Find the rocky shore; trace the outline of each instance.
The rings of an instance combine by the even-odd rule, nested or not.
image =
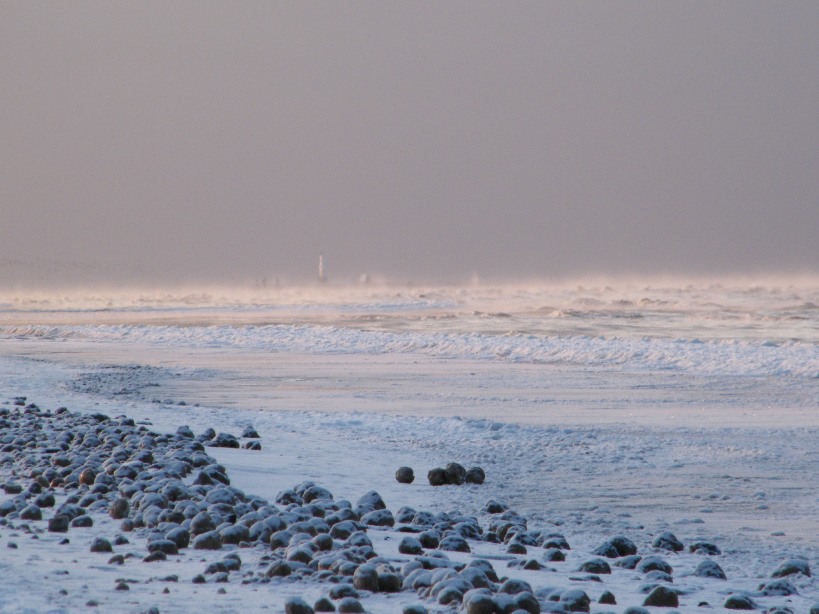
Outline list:
[[[32,566],[32,548],[70,549],[76,566],[64,574],[50,573],[41,582],[64,587],[47,593],[55,611],[182,611],[204,595],[197,587],[209,587],[229,598],[211,610],[234,611],[257,607],[296,614],[315,612],[464,612],[471,614],[562,612],[617,612],[757,610],[772,613],[819,612],[810,561],[793,557],[750,586],[734,584],[729,570],[742,565],[716,543],[704,541],[685,543],[671,532],[612,535],[594,548],[579,547],[556,527],[538,526],[515,510],[514,502],[490,500],[479,510],[436,512],[406,506],[392,510],[375,488],[353,501],[337,499],[326,486],[306,480],[267,500],[233,487],[228,470],[209,453],[216,447],[232,447],[253,455],[265,443],[252,427],[237,435],[207,429],[198,435],[184,425],[172,433],[158,433],[128,417],[45,409],[19,396],[0,407],[0,537],[5,565]],[[446,489],[463,482],[483,483],[485,473],[455,464],[430,470],[428,480]],[[83,567],[101,586],[65,581]],[[394,479],[410,484],[412,469],[401,466]]]

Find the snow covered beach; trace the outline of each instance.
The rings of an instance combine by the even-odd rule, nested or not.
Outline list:
[[[813,576],[791,576],[792,595],[762,595],[759,588],[784,561],[800,557],[817,567],[817,396],[817,290],[811,287],[749,288],[512,290],[491,288],[342,290],[321,300],[305,293],[229,301],[204,295],[95,303],[94,297],[27,304],[9,298],[3,311],[0,369],[8,409],[20,394],[46,411],[65,406],[74,412],[129,416],[158,433],[173,433],[182,425],[238,435],[250,424],[261,434],[261,451],[206,447],[206,452],[226,467],[234,487],[272,502],[278,493],[309,479],[355,505],[359,497],[375,489],[395,514],[401,507],[474,516],[486,533],[493,517],[484,511],[487,500],[501,501],[528,519],[528,530],[560,533],[571,546],[563,562],[545,562],[543,544],[526,545],[526,554],[508,554],[508,544],[469,540],[472,554],[445,552],[456,563],[488,556],[499,574],[526,579],[544,609],[563,606],[548,597],[578,588],[592,597],[591,611],[621,611],[645,602],[646,573],[612,566],[610,575],[578,571],[607,539],[620,534],[634,541],[641,556],[660,555],[674,567],[672,586],[682,592],[677,609],[690,612],[705,601],[718,612],[732,593],[749,593],[759,609],[780,606],[806,612],[819,598]],[[332,582],[280,579],[242,584],[242,580],[266,578],[272,547],[236,548],[244,563],[223,582],[191,583],[209,562],[221,560],[226,551],[183,550],[166,561],[143,563],[147,539],[102,514],[91,528],[71,529],[66,537],[43,531],[36,540],[18,528],[0,527],[3,568],[15,572],[0,585],[1,609],[12,611],[76,611],[95,601],[103,611],[188,611],[193,607],[215,611],[282,610],[287,597],[302,596],[311,604],[328,593]],[[413,590],[397,593],[362,593],[361,603],[370,612],[394,612],[420,602],[432,612],[453,609]],[[453,461],[485,468],[484,485],[430,487],[425,480],[427,470]],[[373,527],[367,531],[376,551],[400,568],[414,557],[397,552],[402,533]],[[93,537],[126,535],[130,543],[114,551],[139,553],[120,566],[88,548]],[[693,573],[705,557],[718,562],[728,579],[701,578]],[[675,553],[652,545],[666,531],[679,537],[687,549]],[[392,474],[402,464],[415,468],[415,483],[398,485]],[[716,544],[722,554],[711,556],[688,552],[698,541]],[[510,569],[507,563],[533,559],[547,569]],[[616,595],[617,605],[596,603],[604,590]],[[127,579],[130,591],[114,591],[118,579]],[[156,579],[178,575],[172,584]]]

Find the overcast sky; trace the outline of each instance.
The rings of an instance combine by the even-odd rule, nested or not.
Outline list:
[[[622,2],[178,2],[42,2],[0,0],[0,274],[25,267],[80,270],[89,278],[152,281],[221,281],[254,278],[311,279],[322,251],[331,278],[354,278],[362,272],[415,281],[589,274],[816,272],[819,252],[819,2]]]

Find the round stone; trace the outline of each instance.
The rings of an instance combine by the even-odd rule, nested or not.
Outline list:
[[[396,471],[395,475],[395,479],[400,483],[407,484],[411,484],[414,480],[414,472],[412,468],[403,466]]]

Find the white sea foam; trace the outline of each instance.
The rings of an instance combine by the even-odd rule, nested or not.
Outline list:
[[[256,351],[355,354],[417,353],[435,357],[611,368],[641,371],[676,371],[699,374],[819,376],[819,285],[806,283],[801,285],[688,285],[684,287],[641,285],[607,286],[563,286],[527,285],[418,288],[393,286],[355,286],[205,291],[16,298],[0,310],[3,337],[141,343],[183,347],[252,349]]]
[[[819,376],[819,350],[815,344],[792,341],[777,343],[766,341],[711,340],[651,338],[612,338],[580,335],[546,336],[515,334],[503,335],[373,331],[317,325],[176,326],[114,325],[116,326],[9,327],[4,330],[5,335],[20,338],[65,339],[107,342],[142,343],[175,347],[234,348],[276,352],[355,354],[418,353],[442,358],[493,360],[526,363],[565,364],[644,371],[669,370],[699,374]]]

